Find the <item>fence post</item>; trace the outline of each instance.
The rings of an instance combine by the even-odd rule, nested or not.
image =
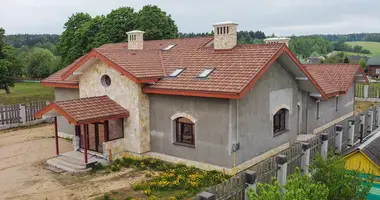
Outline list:
[[[245,171],[245,183],[248,185],[245,190],[245,198],[246,200],[250,199],[248,197],[248,192],[249,194],[250,190],[252,190],[256,192],[256,180],[257,176],[255,171],[250,170],[246,170],[248,171]]]
[[[304,174],[309,175],[309,170],[310,156],[310,152],[311,144],[309,143],[302,143],[302,149],[301,166],[301,170],[302,170]]]
[[[369,117],[368,122],[369,120],[368,124],[369,123],[370,132],[374,131],[373,130],[373,124],[374,116],[374,112],[372,109],[368,111],[369,113]]]
[[[213,194],[208,192],[203,192],[199,194],[198,195],[198,200],[216,200],[216,195]]]
[[[321,148],[321,156],[323,160],[326,160],[327,159],[328,151],[328,140],[329,138],[328,133],[322,133],[321,136],[322,143]]]
[[[336,125],[335,128],[336,135],[335,142],[335,152],[336,154],[340,154],[342,151],[342,142],[343,130],[343,126],[341,125]]]
[[[349,123],[348,136],[348,146],[353,146],[355,141],[354,142],[355,138],[354,139],[355,131],[355,124],[354,120],[349,120],[348,125]]]
[[[365,114],[360,114],[360,136],[359,134],[360,143],[362,143],[364,138],[364,132],[365,118]]]
[[[364,98],[368,98],[369,85],[364,85]]]
[[[282,154],[276,157],[278,166],[277,173],[277,179],[280,185],[283,186],[286,184],[287,180],[287,164],[288,166],[287,160],[287,156]],[[282,192],[286,192],[283,190],[282,188]]]
[[[24,124],[25,126],[26,122],[26,117],[25,104],[19,104],[20,121],[20,123]]]

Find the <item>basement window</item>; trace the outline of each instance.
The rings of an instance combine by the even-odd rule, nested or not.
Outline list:
[[[171,77],[176,77],[185,70],[182,68],[178,68],[180,69],[177,69],[168,76]]]
[[[172,44],[162,49],[165,51],[167,51],[171,49],[175,46],[176,46],[176,44]]]
[[[214,68],[208,68],[206,69],[200,73],[197,77],[198,78],[207,78],[211,73],[212,72],[214,71]]]

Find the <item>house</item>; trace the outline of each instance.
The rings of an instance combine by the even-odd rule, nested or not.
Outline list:
[[[214,36],[208,37],[143,41],[143,31],[132,31],[127,33],[129,43],[106,44],[94,49],[65,68],[40,82],[45,86],[55,87],[56,100],[38,113],[36,117],[48,116],[56,118],[57,126],[56,134],[63,132],[75,135],[73,139],[74,150],[82,150],[87,161],[87,154],[95,153],[109,159],[110,153],[114,157],[125,153],[153,157],[172,162],[179,162],[207,169],[221,169],[232,170],[235,165],[239,171],[287,148],[295,142],[299,134],[314,133],[325,129],[353,115],[354,107],[354,82],[367,82],[366,75],[358,65],[343,64],[301,65],[287,46],[288,38],[266,40],[264,44],[237,44],[237,24],[232,22],[214,23]]]
[[[368,70],[368,74],[369,76],[378,78],[380,75],[380,55],[376,55],[378,56],[374,56],[370,58],[367,62]]]
[[[348,58],[351,64],[352,63],[359,63],[362,58],[367,62],[369,58],[366,56],[354,55],[350,55],[352,56],[348,56]]]
[[[316,64],[320,63],[320,59],[317,57],[310,57],[307,59],[307,63],[310,64]]]
[[[354,148],[344,156],[344,158],[346,162],[346,168],[349,170],[357,170],[361,171],[365,173],[373,173],[376,177],[377,175],[377,181],[380,176],[380,132],[378,132],[362,144],[360,144],[355,148]]]

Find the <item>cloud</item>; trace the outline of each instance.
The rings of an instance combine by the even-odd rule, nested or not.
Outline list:
[[[319,0],[315,1],[305,0],[273,0],[269,1],[247,0],[210,0],[206,1],[202,0],[109,0],[105,1],[97,0],[66,0],[62,1],[42,0],[0,0],[0,26],[6,29],[7,34],[20,33],[61,33],[65,22],[70,15],[77,12],[86,12],[94,16],[108,13],[113,9],[124,6],[129,6],[137,10],[147,4],[155,4],[171,15],[176,22],[181,32],[204,32],[212,30],[212,24],[216,22],[230,20],[238,22],[240,30],[262,30],[268,34],[274,33],[283,36],[320,33],[376,32],[380,32],[380,14],[377,10],[380,6],[380,1],[368,0]]]

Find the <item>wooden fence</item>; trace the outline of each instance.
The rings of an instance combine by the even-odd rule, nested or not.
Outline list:
[[[355,97],[362,98],[380,98],[380,83],[371,83],[367,85],[365,84],[356,84],[355,89]]]
[[[286,155],[288,164],[287,175],[294,173],[297,167],[301,168],[301,158],[303,154],[302,143],[300,142],[292,145],[287,149],[252,166],[233,177],[227,181],[216,186],[210,187],[206,191],[215,195],[217,200],[225,200],[229,199],[234,200],[245,200],[245,190],[247,186],[244,175],[246,170],[248,170],[256,172],[256,182],[272,184],[274,178],[276,178],[279,167],[276,157],[279,155]],[[321,140],[323,132],[328,135],[328,146],[330,150],[335,151],[336,147],[336,126],[339,125],[343,127],[341,148],[343,149],[341,153],[350,148],[350,139],[348,135],[350,130],[354,130],[354,138],[352,143],[356,143],[360,142],[360,137],[365,137],[370,133],[377,128],[379,119],[377,111],[380,107],[378,109],[376,106],[371,108],[366,112],[361,114],[365,116],[365,121],[362,123],[360,115],[355,115],[340,122],[316,134],[305,142],[310,143],[310,163],[312,163],[321,151],[322,139]],[[352,121],[353,125],[350,125],[349,121]],[[373,123],[371,128],[370,123]],[[361,125],[364,123],[363,128]],[[198,197],[193,199],[199,199]]]
[[[34,116],[37,112],[46,106],[47,102],[43,101],[44,102],[34,102],[26,104],[4,105],[0,105],[0,129],[5,129],[15,127],[22,125],[28,125],[38,123],[43,121],[44,120],[35,119]]]

